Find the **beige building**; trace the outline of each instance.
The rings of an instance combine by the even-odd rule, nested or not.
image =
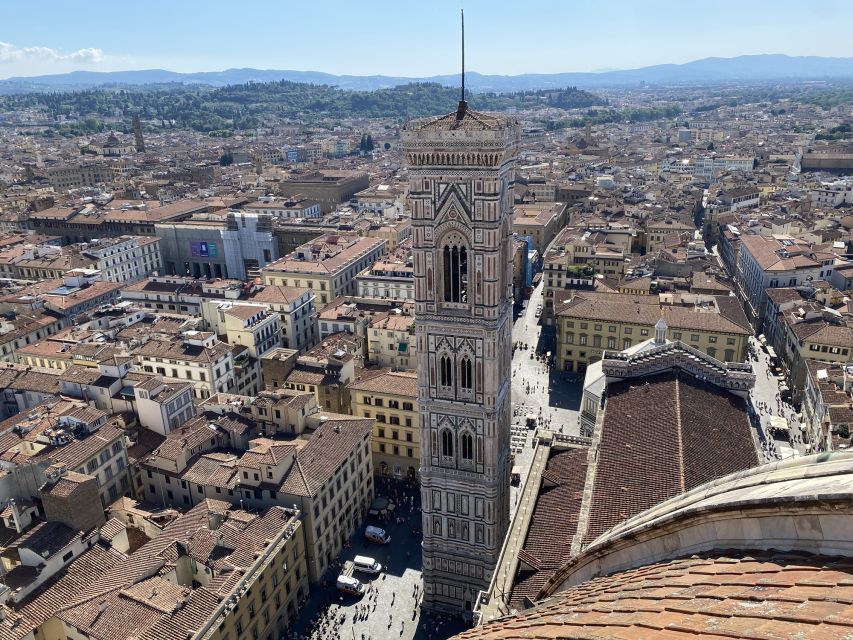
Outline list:
[[[250,640],[284,636],[296,619],[300,605],[309,592],[302,523],[299,512],[277,506],[256,514],[237,509],[222,501],[208,500],[173,520],[137,550],[130,551],[126,544],[126,525],[114,518],[83,536],[61,523],[41,523],[30,530],[34,537],[71,532],[81,548],[70,549],[59,567],[40,567],[40,588],[10,595],[2,606],[3,619],[14,621],[6,636],[11,639],[78,640],[103,640],[107,638],[194,638],[208,640]],[[52,541],[57,548],[62,541]]]
[[[378,374],[372,373],[352,383],[350,387],[352,415],[375,420],[372,441],[373,467],[378,474],[413,480],[419,477],[420,441],[417,396],[417,373],[385,371]]]
[[[596,275],[615,280],[621,280],[625,273],[625,250],[619,245],[608,244],[598,241],[597,236],[571,228],[567,228],[559,234],[543,257],[544,305],[542,317],[543,324],[550,325],[554,323],[555,297],[559,292],[574,289],[593,288]]]
[[[559,369],[566,371],[584,371],[588,365],[599,360],[604,350],[623,350],[653,337],[655,324],[663,317],[668,326],[670,339],[682,342],[724,362],[740,362],[744,360],[749,337],[752,333],[743,311],[735,298],[727,296],[700,296],[693,294],[661,294],[657,296],[641,296],[583,291],[556,300],[556,325],[557,351],[555,355]]]
[[[145,372],[159,374],[168,381],[192,381],[195,398],[203,399],[215,394],[230,391],[236,386],[231,346],[217,340],[215,333],[188,331],[181,336],[167,340],[152,338],[133,353],[139,366]]]
[[[319,301],[319,305],[324,306],[340,295],[354,295],[356,291],[355,276],[369,267],[385,253],[385,240],[380,239],[334,234],[326,234],[299,247],[292,253],[261,268],[261,274],[264,284],[288,287],[306,287],[313,290]]]
[[[533,248],[541,253],[545,251],[559,231],[566,225],[567,205],[561,202],[546,202],[546,203],[515,205],[513,212],[513,232],[522,236],[530,236],[533,240]]]
[[[343,542],[354,533],[373,498],[373,468],[369,445],[373,420],[316,411],[306,421],[307,430],[297,437],[274,439],[258,435],[259,423],[242,415],[225,411],[219,417],[210,411],[190,421],[185,428],[168,434],[166,441],[142,462],[144,498],[152,503],[186,508],[212,498],[259,509],[277,505],[299,508],[303,515],[309,578],[317,582],[342,548]],[[276,409],[265,401],[263,409]]]
[[[407,242],[395,251],[379,259],[367,270],[356,277],[358,296],[362,297],[385,298],[395,300],[414,300],[414,271],[411,256],[410,243]]]
[[[246,346],[249,357],[258,358],[268,351],[280,346],[281,334],[279,314],[271,310],[265,305],[259,305],[242,302],[226,302],[215,300],[206,300],[202,304],[206,309],[205,317],[209,320],[210,328],[228,344]]]
[[[316,201],[320,203],[323,215],[333,211],[338,205],[369,186],[369,181],[367,173],[354,171],[323,169],[325,170],[293,175],[286,180],[280,182],[278,187],[280,195],[291,197],[300,196]]]
[[[400,244],[411,237],[412,227],[411,221],[408,217],[401,220],[382,225],[371,225],[368,229],[365,235],[368,237],[382,239],[386,241],[386,251],[390,253],[396,250]]]
[[[253,303],[260,303],[279,313],[281,330],[281,343],[283,347],[299,350],[305,350],[314,344],[315,336],[313,319],[315,294],[312,289],[268,285],[253,294],[250,299]]]
[[[407,370],[416,368],[415,315],[409,314],[407,306],[400,309],[396,309],[386,316],[374,321],[367,330],[367,344],[368,358],[371,363],[384,367]]]

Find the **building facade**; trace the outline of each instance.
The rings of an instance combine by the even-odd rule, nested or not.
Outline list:
[[[462,101],[456,113],[408,124],[403,135],[410,180],[410,201],[412,208],[418,366],[418,395],[421,442],[424,606],[465,615],[472,610],[479,592],[488,587],[509,522],[509,451],[512,283],[511,187],[520,133],[517,122],[470,111]]]

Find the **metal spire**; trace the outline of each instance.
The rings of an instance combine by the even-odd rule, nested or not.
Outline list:
[[[462,119],[467,108],[467,103],[465,99],[465,59],[464,14],[464,9],[461,9],[461,57],[462,61],[461,74],[461,93],[460,100],[457,111],[457,120]]]

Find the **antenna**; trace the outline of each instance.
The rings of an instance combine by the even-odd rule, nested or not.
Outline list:
[[[460,101],[465,102],[465,40],[464,17],[464,9],[460,9],[461,15],[461,87],[461,96]]]
[[[456,119],[458,120],[462,119],[467,108],[467,103],[465,100],[465,51],[464,28],[464,9],[460,9],[461,15],[461,57],[462,61],[461,74],[461,93],[460,100],[457,111]]]

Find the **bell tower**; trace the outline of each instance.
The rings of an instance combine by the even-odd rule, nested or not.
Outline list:
[[[463,97],[456,111],[443,116],[410,122],[402,132],[410,180],[409,198],[412,210],[419,404],[420,411],[424,605],[462,614],[473,609],[479,591],[488,587],[509,523],[509,456],[510,452],[512,260],[511,243],[512,188],[520,131],[518,122],[470,110]]]

